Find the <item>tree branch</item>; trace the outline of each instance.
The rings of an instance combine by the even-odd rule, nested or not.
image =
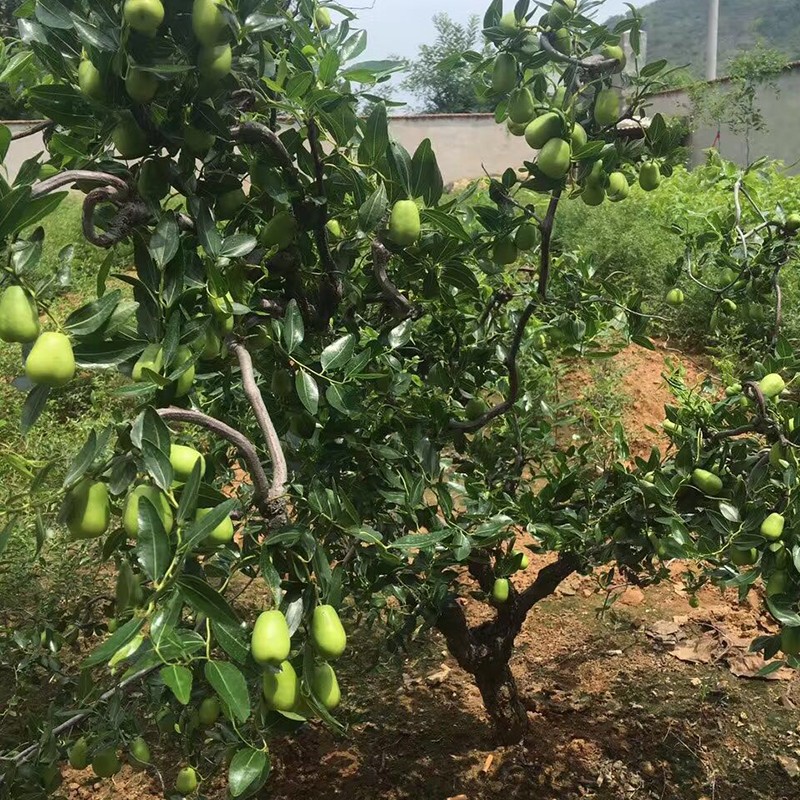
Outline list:
[[[53,121],[48,119],[34,125],[22,131],[12,134],[11,141],[16,141],[31,135],[38,133],[47,129],[54,125]]]
[[[173,407],[157,409],[157,413],[165,420],[188,423],[200,426],[225,439],[236,447],[246,464],[254,485],[254,504],[264,510],[268,509],[270,490],[269,483],[255,447],[249,439],[240,432],[223,422],[198,411]]]
[[[383,295],[395,309],[406,318],[414,311],[411,303],[397,288],[388,276],[387,268],[391,255],[387,248],[379,240],[373,240],[372,247],[373,273],[381,289]]]
[[[241,371],[243,387],[265,439],[273,467],[273,480],[268,495],[270,501],[275,500],[283,495],[288,478],[287,464],[279,438],[255,380],[252,359],[248,350],[239,342],[231,344],[231,348],[237,357]]]
[[[541,600],[551,595],[560,584],[564,580],[577,570],[580,565],[580,560],[578,555],[572,552],[560,553],[558,560],[542,568],[538,573],[535,582],[519,595],[515,610],[515,616],[521,626],[530,610]]]
[[[455,596],[450,596],[436,620],[435,625],[440,632],[444,635],[448,649],[461,667],[470,673],[474,673],[476,660],[477,648],[474,636],[468,624],[464,610]]]
[[[121,241],[133,230],[140,225],[149,221],[152,217],[151,210],[139,199],[124,203],[124,194],[112,186],[94,188],[85,196],[82,212],[82,228],[84,236],[90,243],[103,248],[109,248]],[[104,202],[111,202],[120,206],[116,216],[105,233],[97,233],[94,223],[94,211],[97,205]]]
[[[294,189],[302,190],[298,171],[291,156],[276,133],[266,126],[258,122],[250,121],[234,126],[231,130],[231,135],[234,140],[250,145],[263,145],[269,148],[278,161]]]
[[[129,186],[121,177],[109,173],[86,170],[70,170],[58,174],[35,185],[31,191],[31,199],[36,199],[65,186],[70,186],[79,182],[85,182],[101,184],[109,187],[113,187],[121,194],[126,195],[131,191]]]
[[[542,300],[546,299],[547,290],[550,274],[552,237],[555,218],[562,192],[560,188],[552,193],[546,214],[540,225],[540,229],[542,240],[540,254],[540,266],[538,288],[538,295]]]
[[[540,47],[547,52],[553,60],[572,65],[580,68],[589,72],[595,72],[599,73],[612,71],[620,65],[618,59],[606,59],[601,56],[593,55],[586,59],[578,59],[562,53],[556,49],[550,40],[550,34],[543,32],[540,36]]]

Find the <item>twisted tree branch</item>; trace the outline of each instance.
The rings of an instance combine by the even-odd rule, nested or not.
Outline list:
[[[121,241],[140,225],[149,221],[152,217],[151,211],[144,203],[137,199],[129,202],[123,202],[124,194],[112,186],[94,188],[87,195],[84,200],[82,212],[82,228],[84,236],[90,243],[103,248],[109,248]],[[120,206],[118,213],[107,231],[103,233],[97,233],[94,224],[94,211],[97,205],[104,202],[111,202]]]
[[[254,445],[245,435],[223,422],[198,411],[173,407],[157,409],[158,416],[167,421],[174,421],[198,425],[225,439],[235,446],[244,460],[253,481],[254,489],[254,504],[265,511],[269,505],[270,486]]]
[[[387,248],[379,240],[373,240],[372,248],[373,272],[385,299],[399,312],[406,318],[413,312],[413,305],[397,288],[388,276],[387,268],[391,255]]]
[[[591,56],[585,59],[578,59],[563,53],[556,49],[549,38],[553,34],[545,33],[540,34],[540,47],[547,52],[553,60],[572,65],[587,71],[600,73],[612,71],[619,66],[619,62],[615,59],[607,59],[597,55]]]
[[[80,182],[96,183],[115,188],[121,194],[126,196],[130,191],[128,184],[119,176],[109,173],[86,170],[68,170],[38,183],[31,189],[31,199],[36,199],[60,188]]]
[[[263,145],[269,148],[278,161],[287,178],[295,189],[302,190],[298,171],[291,156],[276,133],[268,127],[258,122],[248,121],[235,126],[231,130],[231,135],[234,140],[250,145]]]
[[[252,408],[262,432],[269,451],[273,467],[273,475],[272,484],[267,496],[270,501],[274,500],[283,495],[288,478],[288,473],[286,461],[280,441],[255,380],[252,359],[248,350],[239,342],[231,344],[231,348],[237,357],[241,372],[244,391]]]

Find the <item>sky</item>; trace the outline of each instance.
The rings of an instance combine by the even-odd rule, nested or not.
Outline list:
[[[465,22],[472,13],[483,16],[491,0],[344,0],[343,4],[359,15],[358,27],[362,27],[368,31],[368,49],[362,58],[381,59],[391,54],[412,57],[416,54],[420,44],[430,43],[435,38],[431,20],[434,13],[445,12],[458,22]],[[597,15],[601,19],[625,11],[624,0],[606,0],[605,5]],[[506,0],[507,9],[513,8],[513,0]]]

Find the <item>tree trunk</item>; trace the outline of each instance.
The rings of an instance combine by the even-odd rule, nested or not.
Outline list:
[[[493,723],[500,743],[508,745],[520,743],[528,729],[528,720],[526,710],[520,699],[516,683],[508,663],[499,664],[494,663],[481,666],[475,674],[475,681],[481,693],[486,710]]]

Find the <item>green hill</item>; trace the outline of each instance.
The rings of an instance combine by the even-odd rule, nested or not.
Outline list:
[[[720,74],[724,74],[724,67],[730,59],[760,40],[767,46],[782,51],[792,60],[800,60],[800,0],[720,0],[719,62]],[[640,8],[648,35],[647,61],[666,59],[673,65],[689,65],[692,72],[700,77],[704,74],[708,5],[707,0],[657,0]]]

